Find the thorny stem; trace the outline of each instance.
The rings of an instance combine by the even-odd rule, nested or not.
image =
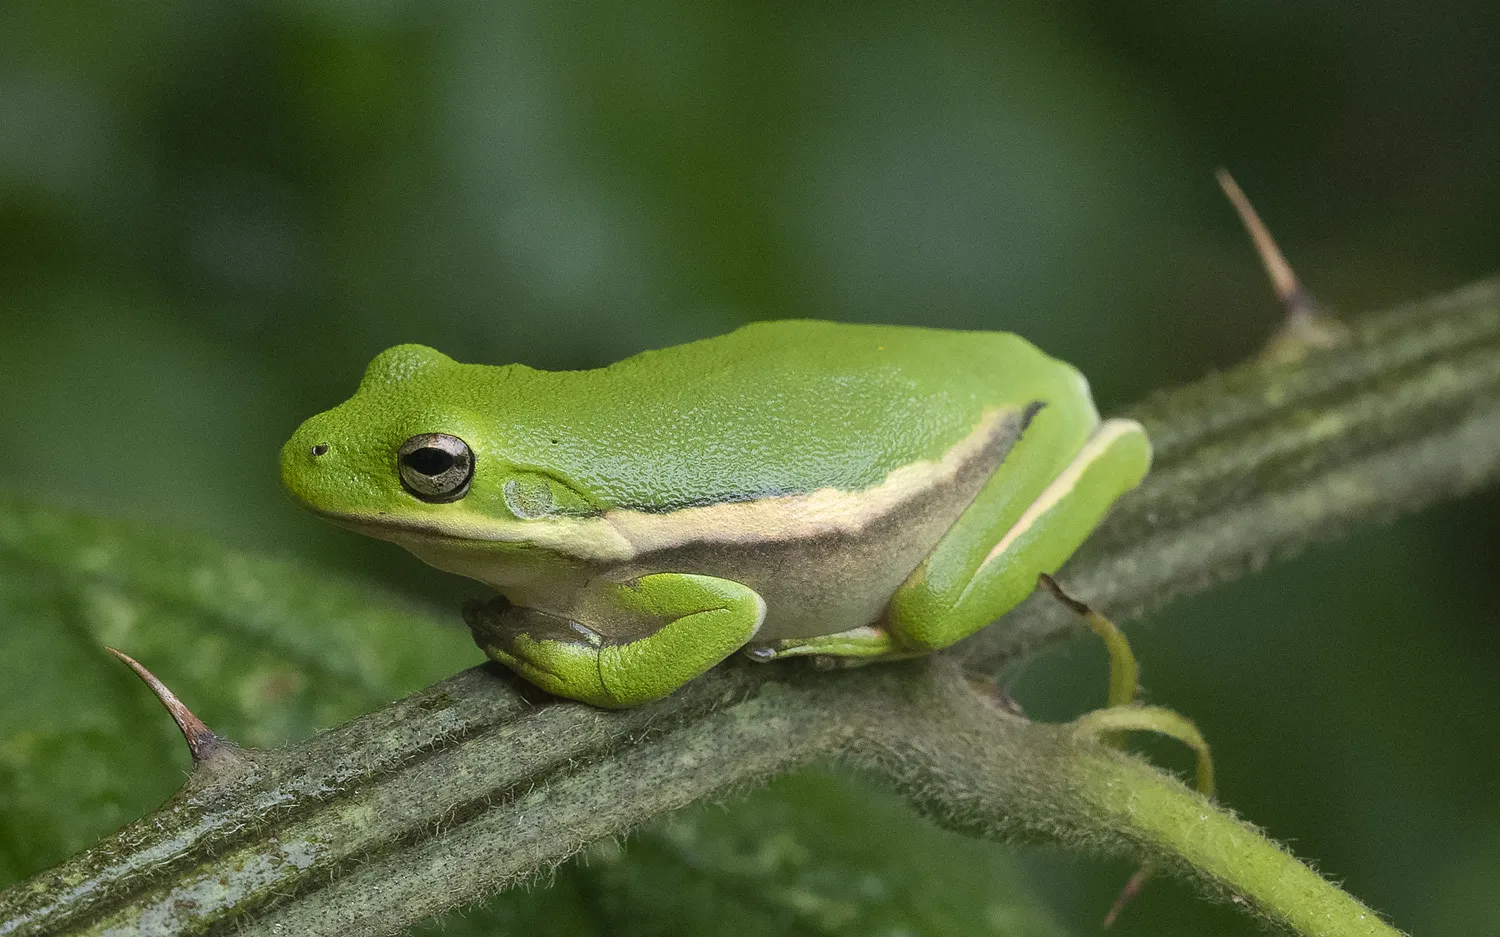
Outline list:
[[[286,750],[236,754],[236,770],[199,773],[163,808],[68,861],[0,894],[0,935],[120,933],[386,935],[543,871],[600,837],[618,835],[662,813],[837,752],[883,772],[920,807],[956,829],[1003,839],[1045,839],[1135,856],[1236,897],[1262,916],[1307,935],[1391,934],[1376,918],[1250,829],[1142,762],[1062,726],[1039,725],[999,712],[957,679],[955,661],[988,674],[1080,628],[1077,618],[1045,595],[1031,600],[942,659],[822,674],[800,664],[723,666],[663,701],[617,713],[545,699],[493,669],[476,668]],[[1347,344],[1293,365],[1252,364],[1155,397],[1136,409],[1157,446],[1157,467],[1059,576],[1069,589],[1123,621],[1179,595],[1197,592],[1350,527],[1476,488],[1500,473],[1500,282],[1491,281],[1359,322]]]

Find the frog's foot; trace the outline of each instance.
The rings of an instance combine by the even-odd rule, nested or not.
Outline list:
[[[746,656],[757,662],[766,662],[791,657],[811,657],[815,665],[822,669],[854,667],[876,662],[914,656],[920,654],[899,646],[885,629],[874,626],[863,626],[841,632],[804,638],[789,638],[748,645],[744,650]]]
[[[1039,576],[1039,584],[1087,622],[1091,630],[1103,640],[1109,653],[1109,690],[1107,707],[1084,714],[1073,724],[1080,735],[1099,739],[1113,745],[1122,745],[1125,734],[1134,731],[1146,731],[1178,740],[1193,750],[1196,756],[1196,788],[1204,797],[1213,798],[1215,788],[1213,763],[1209,746],[1194,722],[1173,710],[1139,703],[1138,664],[1125,636],[1114,623],[1085,603],[1069,595],[1050,575]],[[1109,927],[1126,905],[1153,875],[1153,867],[1147,862],[1141,866],[1124,887],[1104,920],[1104,926]]]

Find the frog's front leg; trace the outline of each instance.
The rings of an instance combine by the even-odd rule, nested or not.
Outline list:
[[[498,600],[487,605],[471,603],[464,613],[477,642],[487,655],[549,692],[603,707],[626,707],[663,697],[730,655],[753,637],[765,617],[765,604],[759,594],[738,582],[712,577],[677,573],[650,574],[629,582],[591,586],[583,622]],[[627,639],[606,636],[614,629],[589,625],[596,617],[601,621],[637,623],[640,636]]]

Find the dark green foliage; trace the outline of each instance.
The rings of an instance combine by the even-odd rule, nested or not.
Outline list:
[[[437,680],[481,659],[464,628],[394,596],[211,544],[198,538],[66,513],[7,496],[0,499],[0,842],[0,879],[10,883],[85,847],[114,828],[152,809],[181,783],[188,764],[187,749],[168,716],[137,678],[102,650],[108,644],[141,660],[218,733],[246,745],[265,746],[300,739]]]
[[[73,566],[42,571],[16,552],[8,519],[0,560],[0,879],[36,868],[157,804],[182,779],[186,753],[155,701],[97,644],[121,640],[222,732],[252,742],[305,734],[474,658],[453,614],[469,587],[430,573],[403,554],[299,515],[278,490],[273,455],[301,419],[348,396],[373,354],[398,342],[426,342],[462,360],[582,367],[776,315],[1015,329],[1085,369],[1107,408],[1242,360],[1272,328],[1278,311],[1210,173],[1221,162],[1234,170],[1318,298],[1347,311],[1386,306],[1492,273],[1499,201],[1495,3],[1133,4],[704,5],[677,0],[616,4],[183,0],[15,0],[0,7],[0,482],[49,502],[132,519],[188,557],[201,538],[294,559],[319,591],[329,567],[431,602],[416,653],[359,666],[347,636],[323,652],[320,620],[266,648],[176,602],[183,582],[149,600]],[[1419,935],[1500,935],[1500,781],[1491,739],[1500,716],[1495,544],[1500,505],[1493,492],[1315,554],[1218,594],[1174,606],[1133,633],[1152,698],[1197,716],[1217,748],[1227,800]],[[1030,667],[1017,691],[1035,713],[1062,719],[1102,700],[1102,653],[1086,645]],[[1024,857],[1073,931],[1089,934],[1127,869],[1028,855]],[[1234,914],[1158,882],[1116,931],[1166,937],[1253,931]],[[578,916],[588,889],[527,898]],[[81,556],[65,530],[48,550]],[[139,623],[177,623],[175,639]]]

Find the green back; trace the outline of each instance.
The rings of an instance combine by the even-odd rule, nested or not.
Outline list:
[[[799,321],[755,323],[723,336],[640,354],[600,369],[568,372],[458,364],[422,346],[397,346],[374,359],[356,396],[335,411],[395,444],[416,432],[453,432],[492,459],[544,471],[565,481],[599,506],[659,510],[830,487],[856,491],[880,482],[894,468],[919,460],[935,460],[972,430],[987,409],[1036,401],[1093,412],[1079,373],[1013,334]]]

